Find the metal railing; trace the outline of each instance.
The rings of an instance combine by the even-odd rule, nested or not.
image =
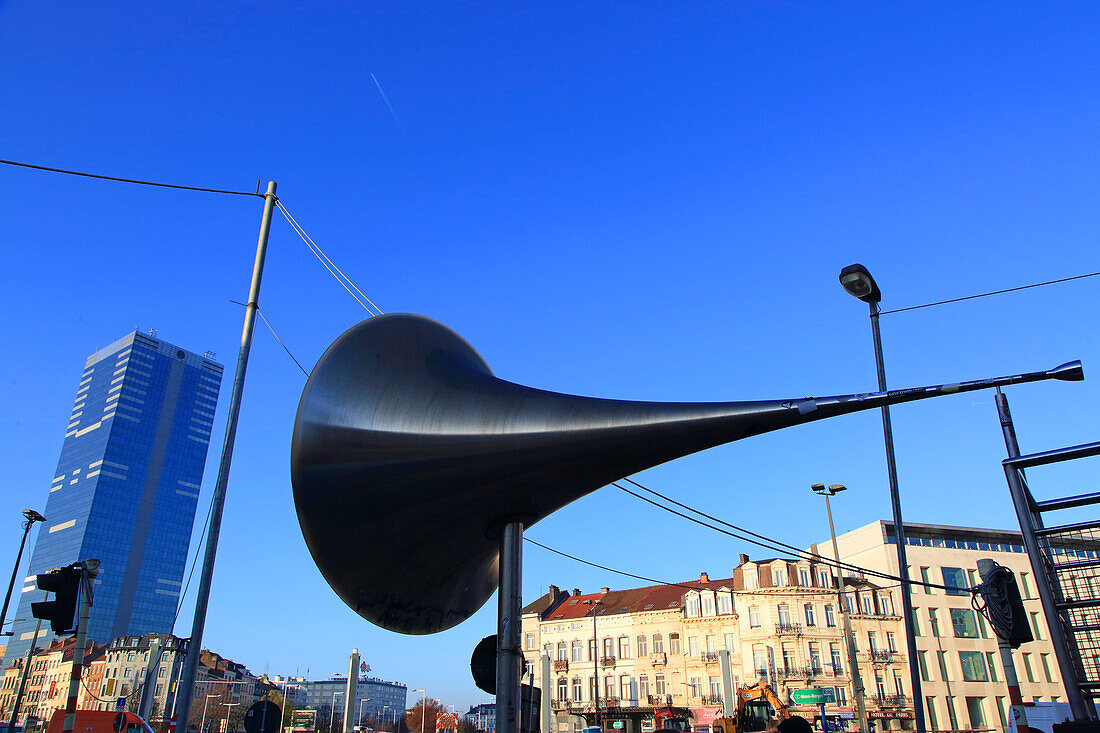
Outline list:
[[[904,695],[895,694],[891,695],[876,695],[871,696],[872,703],[880,707],[908,707],[911,703],[911,698]]]
[[[673,700],[672,695],[665,694],[667,695],[647,695],[647,703],[652,706],[666,706],[671,705]]]
[[[887,662],[892,660],[897,652],[886,650],[872,649],[866,653],[868,658],[872,661],[882,661]]]
[[[705,695],[701,697],[702,705],[722,705],[722,699],[720,695]]]
[[[553,660],[553,671],[557,672],[561,672],[568,671],[568,666],[569,664],[568,660]]]
[[[700,654],[701,660],[705,663],[715,663],[719,661],[719,656],[718,652],[705,651]]]
[[[802,624],[798,623],[777,623],[775,626],[775,634],[802,634],[803,630]]]
[[[616,662],[616,658],[613,656],[604,656],[600,658],[600,662],[601,666],[605,667],[614,666]]]

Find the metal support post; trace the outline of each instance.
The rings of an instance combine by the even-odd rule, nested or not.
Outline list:
[[[1050,573],[1046,565],[1045,555],[1036,538],[1035,530],[1043,526],[1041,517],[1032,512],[1027,489],[1021,481],[1022,470],[1006,464],[1004,470],[1021,529],[1023,541],[1036,582],[1038,592],[1065,690],[1074,720],[1079,721],[1096,720],[1095,706],[1086,699],[1079,685],[1079,678],[1066,637],[1065,626],[1056,605],[1057,601]],[[1006,396],[998,388],[995,399],[1009,459],[1019,457],[1019,448]]]
[[[258,306],[258,299],[275,199],[276,182],[270,181],[267,189],[248,301],[246,307],[240,350],[232,390],[220,464],[212,501],[209,531],[197,595],[190,640],[181,681],[182,687],[177,703],[177,714],[186,732],[193,691],[201,653],[202,640],[224,504],[247,365]]]
[[[544,654],[540,656],[541,668],[541,674],[543,682],[540,698],[540,725],[541,733],[551,733],[550,676],[550,657]]]
[[[14,731],[17,721],[18,714],[29,676],[30,668],[36,646],[41,625],[41,619],[38,619],[36,625],[34,634],[32,638],[32,642],[26,656],[23,669],[18,686],[9,722],[8,731]],[[44,596],[44,600],[50,600],[48,591]]]
[[[914,611],[911,594],[912,590],[906,554],[906,539],[901,507],[889,406],[883,406],[881,410],[892,508],[898,568],[898,574],[902,580],[900,589],[903,611],[911,689],[914,702],[914,722],[917,733],[926,733],[924,708],[919,701],[923,700],[917,653],[914,623]],[[870,302],[870,318],[872,326],[879,391],[886,391],[887,387],[879,323],[879,306],[877,302]]]
[[[76,708],[83,665],[87,652],[87,628],[93,601],[93,591],[94,581],[98,574],[100,563],[98,559],[87,559],[81,563],[81,580],[82,588],[70,676],[62,733],[72,733],[75,727]]]
[[[732,718],[735,714],[736,709],[733,689],[730,656],[729,650],[724,649],[719,651],[720,672],[721,676],[722,712],[723,717]]]
[[[14,586],[28,534],[31,527],[36,521],[45,520],[42,516],[32,510],[24,510],[25,519],[23,526],[23,532],[20,546],[5,597],[2,609],[0,612],[0,629],[2,629],[4,620],[6,616]]]
[[[159,665],[161,640],[152,636],[149,647],[149,657],[142,685],[138,711],[138,716],[148,722],[155,696],[155,681]],[[166,720],[168,715],[163,715]]]
[[[844,577],[840,569],[840,559],[831,510],[830,496],[826,493],[825,497],[834,557],[836,564],[834,571],[837,577],[838,598],[839,608],[842,618],[842,624],[850,671],[850,676],[860,729],[864,733],[869,733],[869,729],[864,697],[865,692],[858,666],[857,657],[853,641],[853,635],[844,592]]]
[[[496,670],[496,733],[518,733],[520,726],[520,680],[522,657],[520,646],[520,631],[522,544],[523,522],[509,522],[503,526],[499,555],[498,621]]]

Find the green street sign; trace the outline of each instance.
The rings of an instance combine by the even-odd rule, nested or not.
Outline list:
[[[616,729],[620,729],[624,728],[624,724],[623,721],[615,721],[612,723],[612,727]]]
[[[793,704],[802,705],[818,705],[835,702],[835,695],[834,690],[827,688],[810,688],[804,689],[791,690],[791,699]]]

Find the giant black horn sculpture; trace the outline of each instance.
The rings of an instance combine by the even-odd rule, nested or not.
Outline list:
[[[480,608],[496,588],[500,528],[516,520],[527,526],[609,482],[681,456],[753,435],[824,418],[941,395],[1045,379],[1082,380],[1079,361],[1049,371],[913,389],[818,398],[718,403],[665,403],[620,401],[573,396],[533,389],[496,378],[475,350],[454,332],[432,320],[417,315],[387,315],[366,320],[344,333],[324,354],[309,379],[300,402],[293,433],[292,470],[295,504],[308,547],[326,580],[349,606],[372,623],[397,632],[420,634],[440,631],[458,624]]]

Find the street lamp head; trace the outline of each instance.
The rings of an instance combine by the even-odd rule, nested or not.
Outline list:
[[[834,484],[829,487],[830,491],[834,494],[848,489],[843,485],[838,484]]]
[[[814,484],[810,487],[815,493],[822,494],[826,494],[826,487],[822,484]]]
[[[842,269],[839,276],[840,283],[850,295],[868,303],[878,303],[881,299],[881,293],[874,279],[866,268],[862,265],[857,263],[848,266]]]
[[[22,513],[29,523],[43,522],[47,519],[42,514],[32,509],[24,509]]]
[[[826,488],[824,484],[812,484],[811,489],[817,494],[825,496],[832,496],[840,492],[847,490],[845,486],[838,484],[831,485]]]

